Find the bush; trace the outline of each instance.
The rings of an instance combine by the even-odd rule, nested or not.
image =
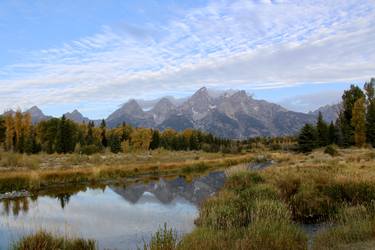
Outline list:
[[[256,172],[240,172],[233,175],[226,181],[225,186],[226,189],[235,191],[239,192],[240,191],[248,188],[255,185],[256,184],[263,183],[264,181],[263,177],[258,173]]]
[[[325,148],[324,152],[325,154],[329,154],[330,155],[333,157],[338,155],[339,154],[335,147],[331,145],[329,145]]]
[[[99,147],[95,145],[85,145],[80,147],[81,153],[87,155],[91,155],[97,153],[101,151],[100,147]]]
[[[250,215],[250,211],[251,203],[243,202],[239,197],[239,196],[231,192],[222,192],[216,196],[209,199],[204,203],[200,209],[200,213],[199,217],[195,222],[200,226],[218,230],[225,229],[230,229],[243,227],[249,225]]]
[[[62,237],[53,235],[44,231],[40,231],[35,234],[23,237],[22,239],[12,245],[11,248],[13,250],[55,250],[59,249],[64,250],[93,250],[97,249],[95,240],[73,239],[69,239]]]
[[[242,231],[238,230],[233,230],[225,231],[219,230],[219,231],[211,229],[205,228],[196,228],[193,232],[185,236],[178,246],[178,250],[202,250],[202,249],[206,250],[231,249],[235,249],[237,239],[242,238]]]
[[[166,224],[164,224],[164,227],[159,229],[151,238],[149,245],[145,243],[143,249],[146,250],[175,250],[178,242],[177,233],[172,230],[173,229],[168,229]]]
[[[294,220],[300,221],[304,223],[313,223],[326,220],[327,219],[336,212],[336,204],[332,202],[330,198],[319,192],[319,190],[312,185],[307,184],[302,186],[294,196],[290,198],[289,202],[291,207]]]
[[[264,219],[255,222],[251,225],[249,229],[245,234],[244,238],[240,240],[237,247],[238,249],[255,250],[263,249],[282,250],[290,249],[291,250],[303,250],[307,249],[307,238],[305,234],[295,225],[285,221],[274,221],[271,219]]]

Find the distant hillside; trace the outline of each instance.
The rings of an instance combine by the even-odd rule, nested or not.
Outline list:
[[[341,104],[336,104],[332,105],[326,105],[314,111],[308,113],[311,115],[318,116],[319,112],[321,112],[324,120],[329,123],[332,121],[335,122],[339,115],[340,110],[341,108]]]

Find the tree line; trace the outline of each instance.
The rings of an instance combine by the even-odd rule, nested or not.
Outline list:
[[[343,92],[341,106],[338,116],[338,119],[334,122],[327,124],[324,120],[321,113],[319,113],[316,125],[306,124],[300,131],[298,139],[298,149],[303,152],[308,152],[316,148],[326,146],[331,144],[335,144],[341,147],[348,147],[353,146],[362,147],[366,144],[368,144],[375,148],[375,93],[374,89],[375,83],[375,79],[373,78],[364,84],[363,90],[356,85],[351,85],[349,89]]]
[[[155,129],[143,128],[137,128],[125,123],[115,128],[107,128],[105,121],[104,119],[98,127],[93,122],[83,123],[76,123],[62,116],[61,118],[53,118],[48,120],[42,121],[37,124],[32,124],[30,115],[19,110],[13,115],[9,114],[4,116],[0,116],[0,143],[6,151],[10,151],[22,153],[33,154],[41,152],[51,153],[74,153],[91,154],[108,150],[114,153],[144,151],[162,148],[169,150],[202,150],[208,152],[237,152],[241,150],[239,144],[231,140],[217,137],[211,134],[192,129],[187,129],[180,132],[172,129],[168,129],[161,131]]]

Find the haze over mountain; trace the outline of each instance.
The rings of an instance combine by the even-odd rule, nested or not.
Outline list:
[[[191,96],[178,104],[172,102],[175,98],[167,97],[161,98],[157,102],[149,103],[147,109],[143,109],[135,99],[131,99],[112,113],[105,119],[108,127],[115,127],[125,123],[140,127],[147,127],[163,130],[167,128],[172,128],[179,131],[189,128],[193,128],[198,129],[212,133],[216,135],[228,138],[244,138],[258,136],[270,136],[291,135],[296,133],[306,123],[315,123],[319,111],[322,112],[324,118],[327,122],[334,121],[337,117],[339,109],[339,105],[327,105],[307,114],[288,110],[281,106],[264,100],[258,100],[249,95],[244,90],[216,92],[209,91],[206,87],[202,87]],[[36,123],[53,117],[46,116],[38,107],[35,106],[25,111],[31,114],[32,122]],[[79,123],[83,122],[88,123],[90,119],[82,115],[76,108],[75,110],[64,114],[66,118]],[[15,114],[13,110],[10,110],[5,113]],[[100,120],[93,120],[96,125],[100,123]]]

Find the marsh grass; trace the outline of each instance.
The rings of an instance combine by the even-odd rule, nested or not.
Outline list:
[[[276,162],[273,166],[258,172],[248,171],[246,167],[241,166],[226,172],[230,175],[223,189],[218,194],[204,202],[200,208],[199,217],[196,221],[197,227],[192,233],[185,236],[178,245],[177,249],[269,249],[273,250],[296,249],[308,249],[308,237],[298,225],[302,223],[313,223],[322,222],[330,226],[320,232],[314,238],[313,249],[373,249],[375,242],[375,151],[371,149],[351,149],[338,149],[333,158],[322,149],[315,151],[309,155],[280,152],[271,152],[268,157]]]
[[[93,240],[87,239],[89,240],[78,238],[68,238],[51,234],[44,231],[39,231],[33,234],[25,236],[18,241],[13,243],[10,248],[12,250],[97,250],[96,242]]]
[[[172,229],[167,227],[167,224],[164,224],[164,226],[159,228],[152,236],[150,241],[148,244],[144,242],[143,250],[172,250],[176,249],[178,242],[178,237],[176,232]]]
[[[93,183],[111,179],[112,180],[125,178],[145,174],[151,174],[156,175],[172,173],[190,174],[194,172],[203,172],[213,168],[227,167],[245,162],[250,162],[253,158],[253,154],[237,155],[227,155],[223,157],[218,157],[219,154],[199,152],[180,152],[159,151],[146,154],[138,155],[134,155],[124,154],[120,155],[110,154],[86,156],[82,156],[74,154],[70,155],[34,155],[30,156],[17,154],[10,154],[6,157],[14,157],[20,161],[20,159],[28,159],[24,162],[36,159],[41,162],[37,167],[29,167],[32,165],[21,165],[24,167],[17,167],[11,164],[10,167],[0,170],[0,192],[4,192],[24,189],[35,191],[49,187],[59,185],[86,183]],[[194,160],[198,154],[200,160]],[[73,165],[74,162],[82,165]],[[54,166],[59,167],[51,167],[51,163]]]

